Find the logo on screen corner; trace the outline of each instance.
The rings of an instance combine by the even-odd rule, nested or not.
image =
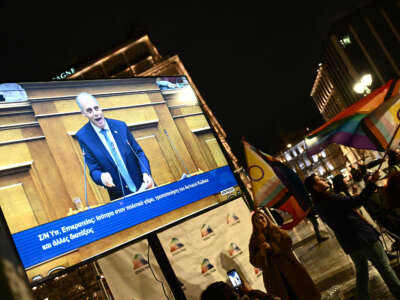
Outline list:
[[[138,274],[149,268],[148,261],[144,258],[142,254],[138,253],[139,254],[135,254],[133,258],[133,269],[135,272],[135,274]]]
[[[215,267],[210,263],[209,259],[205,258],[204,258],[202,263],[201,264],[201,271],[202,275],[207,276],[213,272],[215,271]]]
[[[210,226],[206,224],[203,224],[201,227],[201,238],[202,236],[203,240],[207,240],[208,239],[214,235],[214,232]]]
[[[228,253],[231,258],[233,258],[237,256],[242,254],[243,252],[238,246],[236,243],[232,242],[231,242],[229,246]]]
[[[231,213],[233,214],[228,214],[227,217],[227,224],[231,226],[235,225],[236,224],[240,223],[240,220],[235,213]]]
[[[178,238],[173,237],[170,242],[169,244],[170,248],[170,253],[171,251],[172,255],[176,255],[186,250],[186,249],[183,243],[180,242]]]

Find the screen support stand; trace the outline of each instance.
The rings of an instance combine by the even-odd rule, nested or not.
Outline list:
[[[150,246],[161,269],[163,273],[176,300],[186,300],[186,298],[181,287],[181,285],[163,249],[159,239],[156,233],[151,233],[147,239]]]

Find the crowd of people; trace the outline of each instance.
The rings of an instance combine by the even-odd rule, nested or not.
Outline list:
[[[395,239],[391,249],[400,250],[400,149],[388,151],[388,166],[385,177],[386,183],[382,186],[377,186],[377,181],[382,180],[382,174],[386,173],[378,170],[372,174],[367,169],[380,164],[383,160],[378,160],[375,165],[366,166],[362,164],[351,168],[349,177],[338,174],[329,182],[324,178],[314,174],[305,179],[304,184],[310,195],[309,211],[308,218],[313,224],[318,243],[325,241],[328,237],[323,237],[319,231],[317,217],[331,228],[344,252],[349,255],[354,264],[356,271],[356,287],[357,299],[370,300],[368,289],[369,274],[368,267],[368,261],[376,268],[392,294],[396,299],[400,299],[400,281],[391,265],[390,261],[380,239],[381,232],[374,227],[359,208],[364,207],[370,217],[377,223],[379,228],[384,228]],[[219,299],[258,299],[307,300],[321,299],[321,294],[305,268],[293,253],[292,246],[292,239],[286,231],[281,229],[279,221],[273,220],[261,209],[257,209],[251,216],[253,230],[249,243],[250,264],[263,270],[263,280],[267,293],[249,288],[248,284],[244,280],[244,285],[238,290],[233,289],[229,284],[222,282],[212,283],[202,294],[202,300]]]

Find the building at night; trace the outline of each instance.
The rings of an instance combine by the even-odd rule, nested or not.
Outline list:
[[[345,15],[337,18],[333,23],[327,37],[322,46],[322,57],[317,70],[317,74],[311,92],[311,96],[325,120],[329,120],[345,108],[353,104],[374,89],[379,87],[391,79],[400,76],[400,1],[385,0],[383,1],[372,1],[368,4],[357,8]]]
[[[340,172],[345,173],[346,171],[346,165],[345,156],[343,156],[338,145],[333,144],[326,149],[317,154],[310,156],[308,156],[305,150],[306,146],[304,140],[301,141],[293,145],[289,144],[287,149],[281,152],[280,158],[297,173],[302,180],[311,175],[312,174],[317,174],[331,179],[336,174]]]
[[[327,121],[377,88],[400,75],[400,1],[385,0],[383,1],[371,1],[367,4],[356,8],[344,15],[338,16],[332,24],[327,37],[322,43],[322,56],[317,71],[316,77],[311,90],[311,96],[323,118]],[[326,148],[329,156],[338,157],[342,155],[346,157],[346,164],[349,165],[361,160],[375,159],[381,157],[376,152],[352,149],[342,146],[332,145]],[[339,165],[334,171],[342,170],[346,165]]]

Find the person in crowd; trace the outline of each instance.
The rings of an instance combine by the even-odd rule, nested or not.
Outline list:
[[[334,192],[337,194],[340,194],[344,196],[351,196],[349,191],[348,188],[348,183],[345,178],[342,174],[337,174],[332,180]]]
[[[329,239],[329,237],[327,236],[322,235],[320,229],[319,230],[318,214],[317,210],[316,210],[311,198],[310,199],[311,204],[308,212],[306,218],[312,223],[313,227],[318,243],[319,244]]]
[[[399,209],[400,211],[400,169],[399,171],[395,171],[391,172],[388,178],[387,184],[384,190],[386,198],[387,198],[387,205],[389,209]]]
[[[233,287],[226,283],[221,281],[215,282],[211,284],[202,292],[201,296],[201,300],[280,300],[280,298],[272,295],[273,294],[268,294],[259,290],[255,290],[250,288],[246,281],[242,279],[243,285],[239,290],[240,291],[235,291]]]
[[[279,297],[283,300],[290,300],[294,299],[303,300],[316,300],[322,297],[307,271],[295,256],[292,250],[292,241],[288,233],[280,228],[270,220],[262,210],[257,210],[252,216],[253,231],[249,242],[250,262],[253,266],[263,269],[263,277],[266,290]]]
[[[380,241],[378,231],[353,209],[358,207],[375,191],[377,187],[375,183],[379,177],[379,173],[375,172],[369,179],[361,194],[355,197],[351,197],[333,193],[330,188],[329,184],[322,178],[314,174],[306,178],[304,183],[313,198],[320,217],[334,232],[338,241],[345,253],[349,254],[356,268],[356,284],[358,299],[369,300],[368,287],[369,276],[368,269],[368,261],[370,261],[378,271],[394,296],[400,299],[400,281],[390,264],[389,260]]]
[[[77,132],[76,137],[83,152],[85,161],[90,171],[90,174],[94,182],[99,185],[107,188],[111,201],[129,194],[148,189],[154,187],[154,182],[151,176],[150,166],[147,157],[139,145],[134,138],[126,124],[122,121],[104,118],[102,110],[94,96],[88,93],[81,93],[77,96],[76,101],[82,113],[89,121]]]
[[[388,151],[388,174],[390,174],[395,171],[400,171],[400,149],[396,148],[398,149]]]

